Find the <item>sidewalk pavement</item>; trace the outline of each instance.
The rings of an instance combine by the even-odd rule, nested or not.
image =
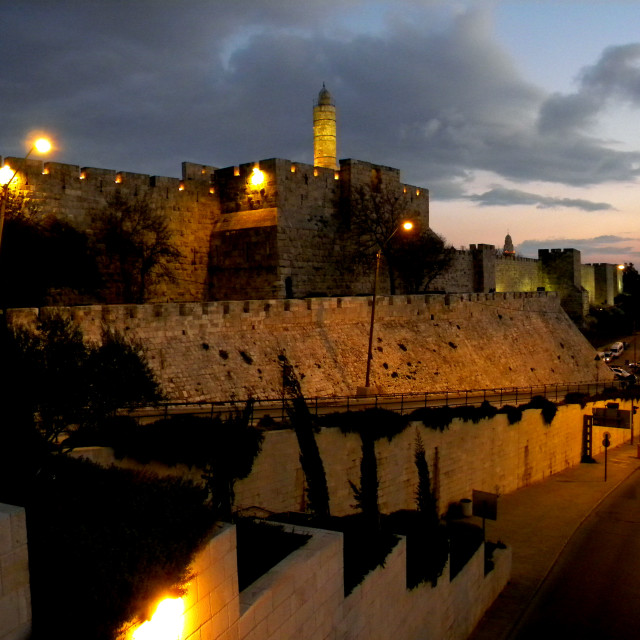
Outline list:
[[[637,445],[624,444],[608,450],[607,469],[607,482],[604,481],[604,453],[595,457],[597,464],[581,464],[551,476],[545,480],[500,497],[498,501],[498,521],[486,521],[486,539],[492,541],[500,540],[512,548],[513,556],[511,580],[483,618],[468,640],[505,640],[519,620],[572,535],[599,503],[640,466]]]

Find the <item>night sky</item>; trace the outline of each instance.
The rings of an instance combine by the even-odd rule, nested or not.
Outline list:
[[[47,132],[56,142],[51,161],[179,177],[183,160],[222,167],[274,157],[312,163],[312,106],[324,81],[338,108],[338,156],[398,167],[405,182],[431,189],[431,226],[458,247],[481,242],[501,246],[508,231],[520,253],[534,257],[541,247],[580,248],[583,262],[640,262],[639,186],[640,154],[640,3],[503,0],[488,1],[230,0],[23,0],[1,1],[0,40],[2,44],[0,156],[24,155],[35,132]]]

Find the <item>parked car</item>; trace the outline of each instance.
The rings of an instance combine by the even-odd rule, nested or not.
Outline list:
[[[604,361],[606,362],[610,362],[612,359],[612,355],[611,351],[605,351],[604,354]]]
[[[633,383],[635,382],[635,378],[634,374],[628,372],[620,367],[614,366],[610,367],[610,369],[615,375],[616,379],[623,380]]]
[[[619,342],[615,342],[610,346],[609,350],[611,353],[612,358],[614,358],[619,357],[622,353],[624,349],[624,345],[622,342],[618,341]]]

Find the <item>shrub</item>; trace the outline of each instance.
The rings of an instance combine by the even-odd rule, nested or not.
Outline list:
[[[69,459],[65,456],[50,456],[38,477],[38,483],[27,508],[29,538],[34,640],[55,637],[112,640],[121,625],[137,617],[144,618],[151,604],[165,593],[179,594],[187,578],[187,570],[198,547],[208,536],[214,523],[213,513],[205,506],[206,490],[186,481],[112,468],[106,469],[85,461]]]

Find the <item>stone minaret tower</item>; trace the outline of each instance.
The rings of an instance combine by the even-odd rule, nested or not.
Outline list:
[[[336,109],[333,103],[331,95],[323,83],[323,87],[319,94],[317,103],[314,107],[313,112],[314,144],[314,166],[337,169],[336,116]]]
[[[505,241],[503,251],[503,255],[506,257],[515,257],[515,251],[511,236],[508,233],[505,237]]]

